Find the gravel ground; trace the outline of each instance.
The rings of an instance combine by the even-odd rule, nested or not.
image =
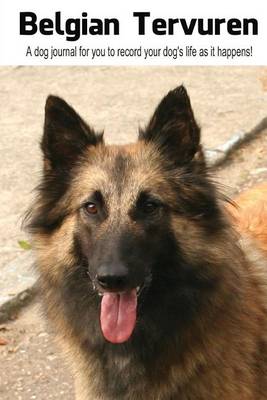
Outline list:
[[[2,199],[0,207],[1,266],[14,258],[21,252],[16,245],[18,239],[24,237],[19,228],[19,217],[29,202],[31,189],[36,184],[40,167],[40,156],[38,152],[38,144],[42,126],[44,101],[47,94],[51,92],[60,95],[69,101],[84,116],[98,128],[106,128],[108,141],[119,143],[134,139],[138,125],[145,123],[160,97],[170,89],[183,82],[188,87],[196,114],[202,126],[204,144],[208,147],[214,147],[222,143],[234,133],[240,130],[249,130],[267,115],[267,69],[258,67],[236,68],[103,68],[36,68],[0,68],[0,96],[2,103],[0,150],[0,168],[2,192]],[[13,321],[0,327],[0,400],[61,399],[74,399],[72,378],[53,340],[53,333],[49,331],[41,316],[38,302],[25,310]],[[260,138],[238,150],[228,163],[216,171],[215,177],[230,196],[241,190],[267,178],[267,131]]]
[[[0,396],[1,400],[25,400],[36,399],[40,400],[55,399],[62,399],[69,400],[74,398],[72,379],[66,365],[53,341],[53,335],[48,330],[41,315],[39,304],[34,304],[24,311],[17,320],[11,323],[0,326],[0,341],[4,339],[7,344],[0,346]]]

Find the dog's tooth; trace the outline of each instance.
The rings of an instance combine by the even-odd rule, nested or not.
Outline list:
[[[140,290],[140,286],[139,286],[136,288],[137,292],[137,294]]]

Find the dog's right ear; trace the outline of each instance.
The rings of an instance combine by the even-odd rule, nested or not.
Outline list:
[[[146,142],[154,142],[167,159],[171,161],[176,165],[183,165],[189,163],[194,158],[198,157],[201,149],[200,144],[200,129],[195,119],[188,94],[184,86],[180,86],[169,92],[161,101],[157,107],[148,125],[145,130],[141,130],[139,134],[139,140],[143,140]]]
[[[102,134],[98,135],[88,126],[72,107],[68,105],[65,101],[58,97],[50,95],[47,99],[45,107],[45,118],[43,138],[42,137],[41,147],[44,157],[44,166],[45,170],[54,170],[58,169],[62,170],[69,169],[73,166],[86,147],[93,145],[94,146],[103,141]]]

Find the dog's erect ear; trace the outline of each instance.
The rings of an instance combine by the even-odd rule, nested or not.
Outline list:
[[[185,88],[180,86],[169,92],[161,101],[155,111],[154,114],[145,130],[140,131],[139,140],[152,141],[159,147],[160,151],[164,152],[170,161],[174,162],[177,165],[181,165],[191,161],[200,148],[200,129],[195,121],[189,98]]]
[[[102,135],[97,135],[65,101],[58,97],[54,96],[49,96],[46,101],[44,131],[41,146],[44,156],[44,164],[46,170],[55,169],[67,169],[71,168],[77,159],[88,145],[96,145],[102,141]]]

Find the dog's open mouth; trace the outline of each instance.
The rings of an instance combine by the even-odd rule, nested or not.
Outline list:
[[[128,340],[132,334],[136,324],[137,302],[138,289],[135,288],[128,291],[120,292],[121,293],[104,292],[101,301],[100,323],[102,332],[106,340],[112,343],[117,344],[122,343]]]

